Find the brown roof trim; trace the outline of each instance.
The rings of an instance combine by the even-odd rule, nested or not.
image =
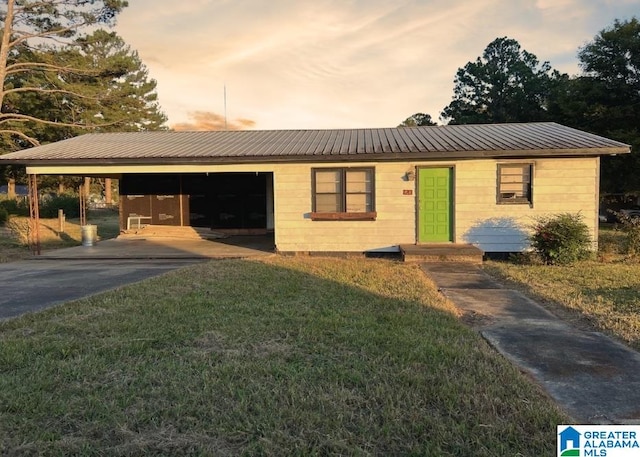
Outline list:
[[[210,164],[288,163],[329,162],[391,162],[424,161],[440,161],[486,159],[517,159],[555,157],[553,158],[593,157],[628,153],[629,149],[621,148],[614,150],[610,148],[605,150],[599,149],[560,149],[505,151],[467,151],[451,152],[447,151],[423,153],[386,153],[349,155],[343,154],[339,155],[301,156],[293,155],[271,156],[241,156],[205,157],[168,157],[132,158],[112,158],[108,159],[98,158],[74,159],[7,159],[2,162],[9,164],[20,164],[28,166],[87,165],[130,165],[171,164],[175,165]]]

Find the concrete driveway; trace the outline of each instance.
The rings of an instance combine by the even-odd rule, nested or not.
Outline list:
[[[30,312],[38,311],[55,305],[74,300],[133,283],[195,263],[202,260],[184,259],[169,260],[51,260],[46,262],[30,260],[0,264],[0,320],[11,318]]]
[[[222,240],[206,240],[197,238],[123,237],[98,242],[93,246],[80,246],[49,251],[28,260],[0,264],[0,320],[15,317],[25,313],[38,311],[49,307],[134,283],[179,268],[209,259],[247,258],[273,255],[273,238],[261,236],[230,237]]]

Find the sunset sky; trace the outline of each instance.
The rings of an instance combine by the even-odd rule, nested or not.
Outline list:
[[[441,111],[452,99],[455,70],[478,57],[493,39],[505,36],[515,39],[527,50],[559,71],[578,74],[577,50],[616,19],[627,19],[640,14],[640,0],[281,0],[133,0],[118,19],[116,30],[140,56],[158,85],[159,101],[172,126],[215,129],[224,125],[224,89],[226,84],[228,128],[291,129],[393,127],[413,113],[425,112],[437,120]]]

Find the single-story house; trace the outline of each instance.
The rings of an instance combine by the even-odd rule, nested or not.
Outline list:
[[[85,134],[78,137],[1,156],[0,162],[25,164],[30,175],[74,175],[119,178],[121,229],[141,217],[145,222],[156,225],[195,226],[236,233],[273,232],[277,252],[396,252],[400,245],[436,243],[472,244],[487,252],[514,252],[526,249],[528,228],[537,216],[566,212],[581,213],[596,240],[598,227],[600,156],[630,153],[629,145],[553,123],[491,124],[403,128],[316,130],[179,132],[170,131]]]

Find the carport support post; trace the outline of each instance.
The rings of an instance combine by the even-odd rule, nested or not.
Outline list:
[[[41,248],[39,228],[40,223],[39,220],[39,198],[37,186],[37,175],[29,173],[28,178],[29,202],[30,214],[28,236],[28,242],[31,250],[34,255],[41,255]]]
[[[80,225],[81,227],[86,225],[86,195],[85,190],[86,182],[85,180],[85,185],[81,184],[79,188],[79,205]]]
[[[104,194],[105,202],[108,207],[111,207],[112,201],[112,188],[111,190],[112,183],[112,179],[110,178],[105,178],[104,181]]]

